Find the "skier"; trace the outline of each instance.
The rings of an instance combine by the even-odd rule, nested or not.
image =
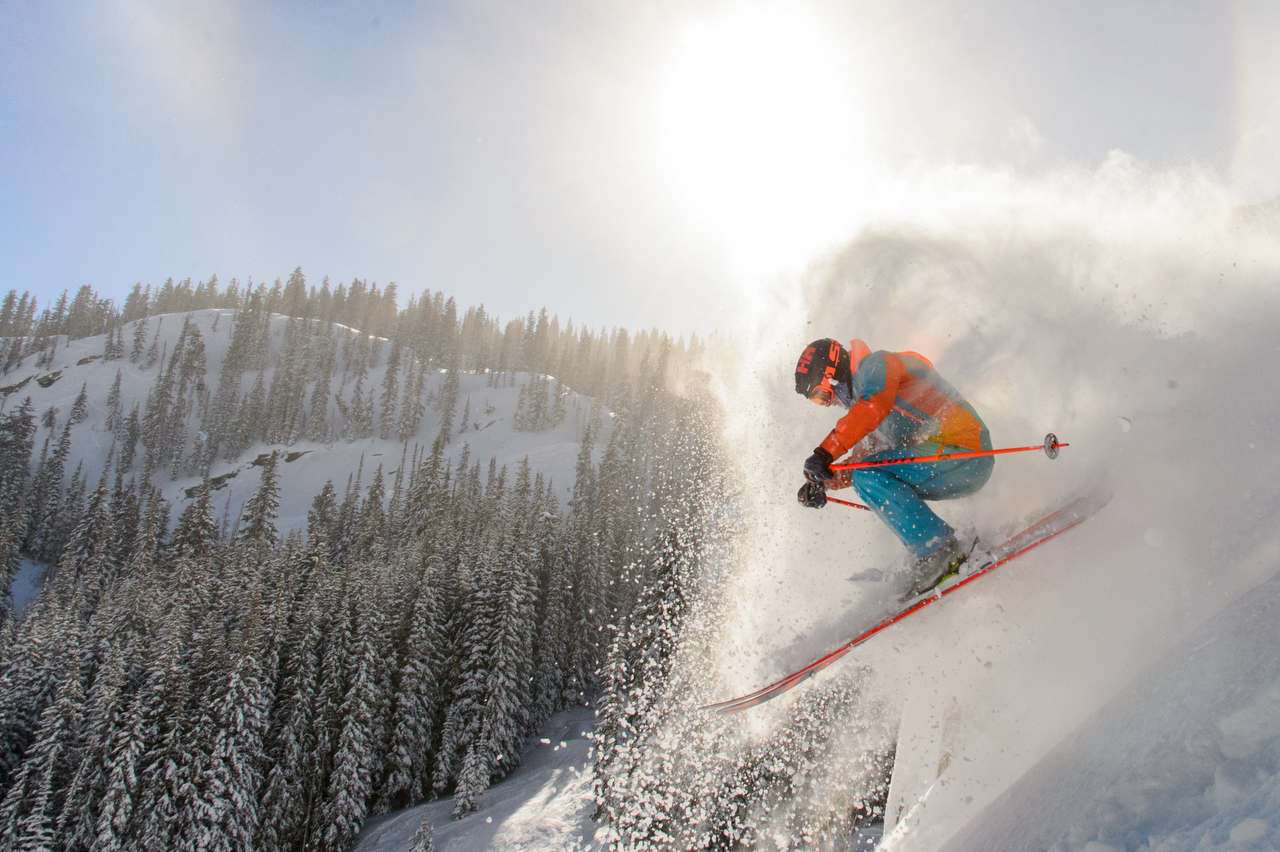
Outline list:
[[[990,434],[974,409],[935,370],[929,360],[914,352],[871,351],[863,341],[854,339],[847,350],[835,339],[825,338],[810,343],[799,358],[795,373],[795,391],[821,406],[829,406],[838,401],[849,409],[802,466],[806,481],[797,495],[802,505],[820,509],[826,502],[826,489],[851,485],[866,503],[895,532],[913,556],[908,595],[923,593],[957,570],[968,556],[952,528],[923,502],[973,495],[988,481],[994,466],[994,457],[919,462],[832,472],[832,462],[854,449],[847,461],[892,459],[991,449]]]

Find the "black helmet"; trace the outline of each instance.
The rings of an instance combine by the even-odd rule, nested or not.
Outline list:
[[[851,375],[849,354],[839,342],[830,337],[812,341],[805,349],[798,360],[795,371],[795,388],[797,393],[827,406],[832,402],[832,381],[847,381]]]

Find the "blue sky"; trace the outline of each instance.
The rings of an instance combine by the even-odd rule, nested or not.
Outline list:
[[[680,333],[718,327],[753,278],[784,275],[873,216],[862,191],[872,179],[907,168],[961,163],[1028,174],[1064,167],[1094,168],[1118,147],[1155,169],[1201,169],[1251,202],[1280,191],[1261,151],[1277,108],[1264,63],[1274,18],[1264,3],[753,3],[259,3],[140,0],[36,3],[0,1],[0,289],[32,290],[43,302],[84,282],[120,299],[134,283],[186,277],[271,281],[300,265],[311,280],[396,282],[402,293],[439,289],[509,318],[540,306],[589,325],[659,326]]]

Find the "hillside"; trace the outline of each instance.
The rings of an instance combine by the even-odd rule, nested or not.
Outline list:
[[[201,333],[210,397],[231,345],[234,310],[208,309],[179,314],[162,314],[122,325],[120,335],[132,341],[141,324],[147,349],[158,353],[150,364],[148,356],[103,360],[105,334],[56,343],[54,363],[36,366],[37,356],[30,356],[12,368],[0,388],[3,410],[10,410],[29,397],[37,416],[55,408],[57,428],[63,425],[82,387],[86,387],[88,409],[82,422],[71,425],[71,449],[64,466],[68,473],[83,464],[82,479],[91,484],[98,480],[113,444],[114,433],[106,428],[112,406],[110,399],[117,372],[121,377],[117,411],[142,410],[187,322]],[[331,330],[336,357],[333,372],[347,379],[334,383],[325,402],[332,440],[320,441],[299,437],[276,444],[254,439],[234,459],[218,458],[209,465],[208,474],[216,493],[217,506],[228,533],[258,481],[256,459],[277,449],[282,455],[279,525],[282,531],[304,529],[308,505],[327,480],[340,489],[363,468],[366,485],[378,465],[390,481],[418,454],[425,453],[440,431],[444,415],[440,402],[447,371],[441,367],[426,370],[422,390],[423,413],[410,434],[383,439],[374,434],[359,439],[342,437],[341,413],[333,397],[352,398],[356,377],[348,374],[347,342],[361,338],[360,333],[340,325]],[[564,390],[564,418],[553,427],[532,431],[515,428],[521,389],[530,383],[529,374],[505,374],[499,386],[487,372],[458,375],[456,424],[445,457],[455,460],[466,448],[473,458],[513,469],[526,456],[533,470],[554,484],[562,505],[569,499],[582,430],[593,415],[593,401],[570,390]],[[289,323],[286,316],[272,315],[265,340],[270,352],[261,371],[245,370],[236,388],[237,397],[248,396],[260,374],[265,388],[273,386]],[[379,393],[385,384],[391,341],[365,337],[371,349],[363,383],[364,393]],[[181,476],[157,475],[154,479],[165,499],[180,511],[192,498],[202,476],[185,472]],[[204,422],[195,416],[187,418],[181,442],[187,449],[198,446]],[[610,416],[597,408],[598,453],[607,441]],[[44,438],[59,439],[52,427],[38,432],[31,462],[36,465]]]

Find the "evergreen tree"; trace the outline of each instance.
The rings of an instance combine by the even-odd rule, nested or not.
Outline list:
[[[118,369],[106,400],[107,414],[104,424],[105,431],[113,434],[117,432],[123,424],[123,417],[121,397],[122,371]]]
[[[17,317],[17,291],[10,289],[7,294],[0,309],[0,338],[16,336],[15,321]]]
[[[54,587],[67,599],[76,594],[87,617],[103,594],[114,582],[117,570],[111,559],[114,534],[112,529],[104,471],[103,478],[90,496],[87,508],[79,517],[59,561]]]
[[[309,411],[307,436],[311,440],[326,444],[330,439],[330,428],[328,414],[328,406],[334,362],[334,347],[330,330],[318,345],[320,352],[318,358],[317,376],[312,392]]]
[[[304,604],[303,617],[299,620],[300,640],[295,647],[293,659],[286,665],[289,672],[282,689],[283,702],[278,705],[278,724],[273,735],[274,745],[271,752],[274,757],[266,778],[260,813],[258,848],[301,848],[308,829],[307,820],[314,810],[323,776],[316,766],[324,760],[318,745],[320,720],[317,711],[321,702],[318,694],[323,642],[322,617],[317,609],[318,599],[312,595]],[[305,557],[312,573],[324,570],[326,544],[321,540],[313,542]]]
[[[86,484],[83,472],[83,462],[78,462],[64,495],[61,506],[50,524],[49,540],[44,548],[51,557],[63,554],[84,514],[86,499]]]
[[[565,708],[566,675],[570,662],[570,630],[572,607],[572,582],[567,572],[558,507],[549,487],[540,496],[540,509],[533,521],[534,537],[538,550],[536,559],[540,569],[538,587],[538,606],[536,616],[536,637],[534,645],[534,667],[533,690],[530,711],[530,732],[540,727],[556,712]]]
[[[19,568],[21,547],[28,531],[28,520],[26,498],[29,486],[29,462],[36,430],[32,413],[33,407],[29,396],[14,413],[0,415],[0,584],[0,603],[4,612],[9,610],[12,582]]]
[[[376,718],[380,697],[378,693],[378,661],[376,644],[371,634],[372,618],[358,619],[358,634],[355,640],[352,678],[341,708],[342,725],[322,818],[322,830],[319,834],[320,848],[328,850],[344,850],[349,846],[368,812],[377,758],[376,749],[377,741]]]
[[[91,848],[97,836],[97,824],[103,800],[109,788],[112,763],[112,736],[121,723],[125,673],[122,655],[113,648],[107,648],[108,656],[97,672],[90,694],[84,725],[82,757],[65,796],[64,805],[57,821],[57,835],[65,848]]]
[[[63,430],[53,454],[42,458],[33,478],[27,503],[29,519],[27,534],[27,551],[41,561],[54,561],[57,556],[49,547],[55,528],[55,515],[60,507],[66,460],[71,450],[70,421]]]
[[[401,349],[400,344],[397,340],[392,346],[385,372],[380,403],[380,422],[379,437],[383,440],[390,440],[395,422],[395,418],[400,391],[399,375],[401,364]]]
[[[59,845],[56,834],[57,818],[63,807],[67,788],[79,764],[81,748],[80,731],[84,709],[84,702],[77,657],[72,653],[64,661],[56,698],[42,713],[36,738],[17,775],[0,805],[0,836],[11,838],[15,847],[25,849],[52,849]]]
[[[96,824],[96,848],[109,849],[123,847],[126,841],[134,839],[132,831],[135,820],[137,798],[140,794],[139,771],[142,757],[147,747],[147,732],[141,702],[147,697],[145,693],[137,693],[129,704],[120,723],[112,732],[107,782],[101,801]]]
[[[148,396],[142,423],[141,441],[148,452],[148,464],[154,469],[160,469],[167,465],[173,455],[172,436],[169,426],[172,420],[171,408],[174,404],[175,378],[172,360],[168,370],[162,369]]]
[[[278,532],[276,526],[279,505],[278,464],[279,453],[274,451],[267,455],[261,466],[261,481],[258,489],[245,503],[236,540],[248,553],[250,559],[259,564],[278,543]]]
[[[291,316],[286,325],[284,350],[277,362],[266,405],[267,426],[265,432],[266,440],[271,443],[291,443],[297,434],[297,425],[301,417],[307,367],[304,359],[310,328],[305,320]]]
[[[235,458],[249,448],[259,436],[260,425],[265,413],[266,398],[265,397],[264,374],[260,370],[251,391],[242,404],[237,422],[236,437],[228,453],[228,458]]]
[[[129,360],[133,363],[137,363],[142,356],[144,351],[147,333],[147,325],[148,321],[146,316],[142,316],[135,323]]]
[[[118,439],[120,456],[120,467],[124,470],[129,470],[133,467],[137,444],[141,438],[142,430],[138,407],[136,403],[127,418],[125,418],[121,432]]]
[[[387,776],[380,794],[386,808],[402,808],[427,797],[431,788],[431,746],[434,735],[434,719],[440,698],[438,679],[441,610],[440,590],[431,584],[431,567],[425,566],[412,607],[408,632],[399,664],[399,675],[391,726],[393,737],[388,758]]]
[[[442,423],[440,431],[440,435],[445,445],[449,442],[453,434],[453,430],[459,386],[459,367],[456,359],[451,362],[447,372],[441,394],[440,409],[442,413]]]
[[[412,388],[403,396],[399,426],[398,437],[401,442],[406,442],[417,433],[422,420],[425,414],[425,387],[426,367],[425,363],[419,362],[413,370]]]
[[[265,759],[264,748],[270,696],[253,649],[247,648],[237,656],[235,665],[228,677],[216,715],[217,732],[212,751],[212,766],[204,777],[203,797],[208,802],[209,822],[200,845],[202,849],[225,845],[234,849],[252,849],[260,825],[259,796]]]
[[[211,502],[211,489],[207,481],[199,487],[195,500],[182,512],[173,534],[170,546],[173,556],[177,558],[186,556],[197,562],[207,559],[212,553],[216,541],[218,526],[213,514]]]
[[[599,570],[599,540],[596,532],[597,486],[596,473],[592,460],[593,435],[588,428],[584,433],[576,465],[575,482],[570,502],[565,557],[573,591],[572,609],[574,622],[570,630],[570,658],[565,680],[565,701],[572,703],[582,703],[595,688],[595,674],[601,660],[601,638],[605,621],[603,585]]]

